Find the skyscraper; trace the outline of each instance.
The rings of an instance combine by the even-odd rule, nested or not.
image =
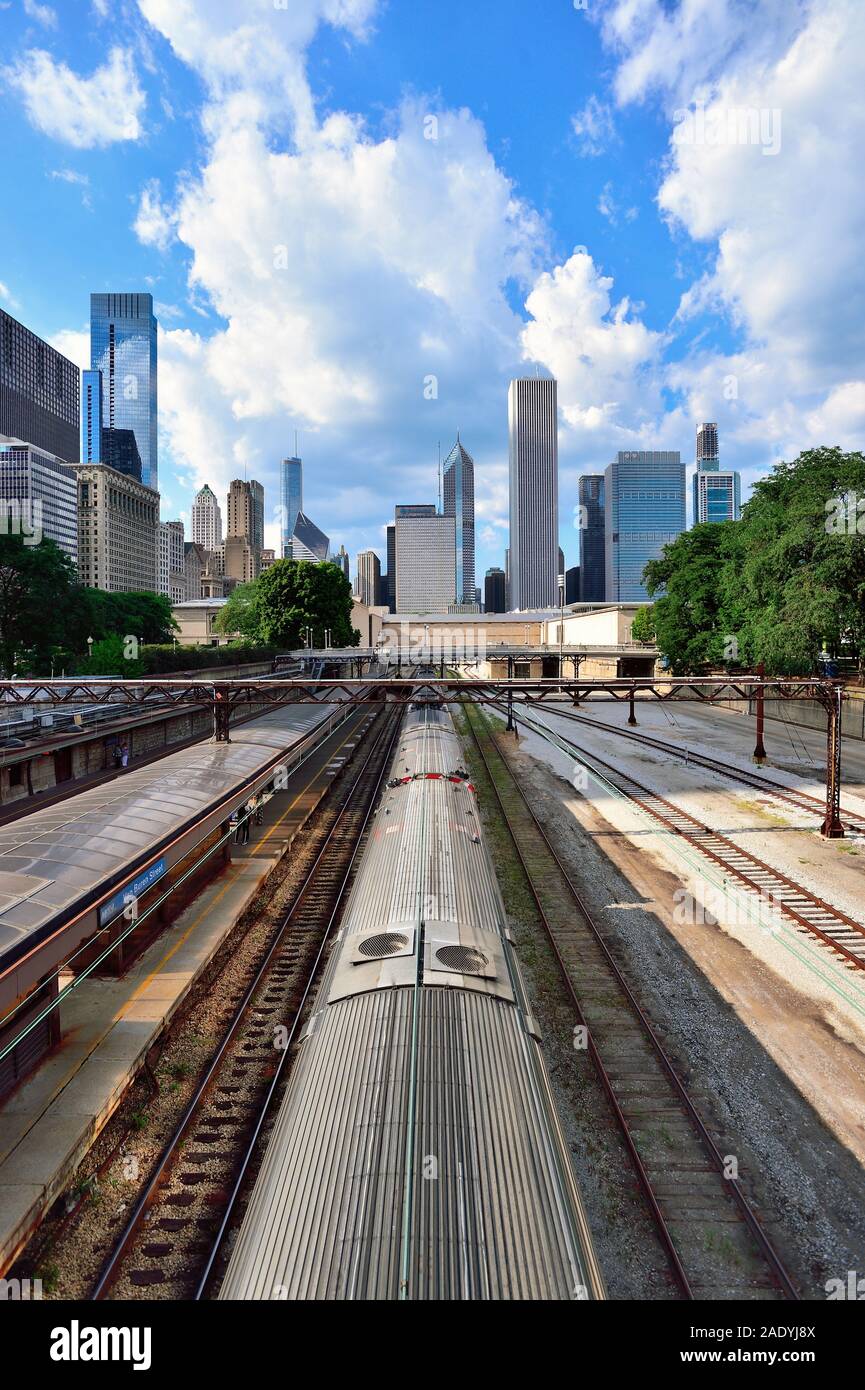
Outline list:
[[[216,495],[206,483],[196,495],[191,511],[192,543],[200,545],[207,551],[214,551],[223,541],[222,519],[221,512]]]
[[[54,541],[76,564],[78,559],[78,484],[75,469],[53,454],[20,440],[0,439],[0,535],[21,534],[27,542],[37,543],[42,538]]]
[[[335,563],[337,563],[342,570],[346,578],[350,578],[350,560],[349,555],[345,548],[344,544],[340,544],[340,549],[335,559]]]
[[[76,462],[79,457],[79,370],[77,366],[0,308],[0,435],[33,446],[66,462]]]
[[[475,603],[475,523],[474,500],[474,461],[458,439],[444,463],[443,474],[443,515],[454,517],[456,541],[456,594],[458,603]]]
[[[81,581],[85,586],[112,592],[135,591],[157,592],[158,565],[159,494],[130,476],[121,474],[103,464],[80,462],[73,466],[78,482],[78,570]]]
[[[99,293],[91,295],[91,370],[102,373],[102,453],[115,457],[112,444],[105,439],[105,432],[131,430],[141,463],[140,480],[148,488],[158,491],[157,442],[157,323],[153,313],[152,295],[142,293]],[[130,449],[124,449],[124,457],[134,457]]]
[[[392,613],[396,610],[396,540],[395,523],[389,523],[386,528],[387,562],[387,588],[383,598]]]
[[[648,561],[659,557],[664,545],[673,541],[685,528],[685,468],[678,451],[622,451],[605,471],[605,517],[606,601],[611,602],[643,601],[648,597],[643,581],[643,570]]]
[[[605,598],[604,485],[604,474],[585,474],[578,479],[580,552],[580,593],[582,602],[603,602]]]
[[[713,422],[705,422],[697,426],[696,451],[696,460],[698,468],[704,464],[718,464],[719,460],[718,433],[717,424]]]
[[[697,469],[693,477],[693,502],[694,524],[721,522],[740,519],[740,476],[736,470],[721,470],[719,457],[717,425],[713,423],[703,423],[697,427],[696,456]]]
[[[307,515],[300,511],[295,519],[295,526],[289,544],[289,555],[284,557],[310,562],[323,563],[328,559],[330,541],[328,536],[316,526]]]
[[[359,600],[368,606],[375,606],[379,602],[381,578],[380,560],[376,552],[372,550],[367,550],[357,553],[357,574],[355,592]]]
[[[263,549],[264,533],[264,497],[263,486],[255,480],[237,480],[231,482],[228,495],[227,528],[226,537],[248,537],[251,547],[259,552]]]
[[[397,507],[395,519],[396,551],[396,612],[401,613],[446,613],[456,600],[456,522],[454,517],[438,515],[435,506],[420,507]]]
[[[303,509],[302,459],[295,457],[287,457],[281,461],[281,538],[282,552],[284,559],[293,534],[296,517]]]
[[[506,579],[505,572],[499,567],[491,567],[486,571],[484,589],[484,607],[486,612],[491,613],[506,612]]]
[[[525,378],[511,381],[508,396],[509,434],[510,549],[510,605],[512,609],[551,608],[557,604],[558,538],[557,382],[551,378]]]

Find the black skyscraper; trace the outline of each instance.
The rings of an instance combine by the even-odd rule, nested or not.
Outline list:
[[[493,567],[486,571],[484,589],[484,607],[486,612],[491,613],[506,612],[506,578],[505,573],[501,568]]]

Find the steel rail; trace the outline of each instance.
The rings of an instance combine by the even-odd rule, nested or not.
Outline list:
[[[568,710],[550,711],[557,717],[602,730],[637,742],[641,742],[682,759],[688,764],[699,765],[728,778],[753,786],[795,806],[822,815],[825,809],[824,800],[793,788],[784,787],[754,771],[722,762],[705,754],[670,743],[650,735],[640,733]],[[857,818],[857,814],[841,807],[846,827],[855,833],[865,835],[865,821]],[[591,750],[585,750],[593,757]]]
[[[577,761],[589,766],[596,764],[607,772],[595,774],[620,792],[654,819],[757,894],[760,902],[768,892],[770,908],[785,915],[856,969],[865,970],[865,926],[768,864],[633,777],[593,752],[588,753],[562,736],[561,743]],[[795,907],[782,894],[786,890],[823,918],[832,917],[847,940],[862,939],[862,954],[858,954]],[[538,728],[521,714],[519,718],[530,731],[537,732]],[[760,882],[760,878],[774,880],[780,889],[773,889]],[[507,707],[495,704],[499,714],[507,714]],[[635,795],[621,782],[630,783],[640,795]],[[540,724],[541,732],[552,733],[548,725]],[[751,866],[750,874],[741,867],[742,861]]]
[[[119,1268],[166,1176],[169,1165],[195,1118],[201,1103],[219,1073],[225,1054],[243,1022],[298,909],[315,880],[319,868],[350,808],[355,791],[386,736],[390,734],[390,749],[399,727],[399,719],[382,730],[359,770],[339,812],[250,984],[238,1005],[218,1048],[198,1082],[181,1118],[163,1149],[145,1188],[138,1198],[118,1240],[101,1270],[90,1297],[92,1301],[101,1300],[119,1275]],[[281,1071],[312,982],[311,974],[299,1006],[288,1042],[282,1051],[276,1074],[266,1096],[265,1108],[270,1106],[276,1080]],[[358,839],[362,836],[388,761],[385,756]],[[254,1140],[258,1135],[265,1115],[263,1110],[255,1127]],[[313,966],[313,974],[317,970],[324,945],[323,941]],[[244,1159],[244,1172],[248,1164],[251,1147]],[[209,1271],[215,1252],[215,1246],[207,1265]],[[230,1196],[232,1206],[237,1191]],[[346,876],[355,860],[353,855]],[[327,936],[333,919],[325,930]],[[219,1234],[221,1240],[224,1222]],[[341,888],[337,907],[342,896]]]
[[[760,1251],[786,1298],[798,1301],[799,1295],[784,1265],[754,1212],[737,1179],[726,1177],[724,1159],[661,1043],[649,1019],[611,953],[603,936],[504,755],[496,747],[496,752],[509,780],[559,870],[577,908],[589,929],[691,1122],[713,1165],[730,1191]],[[486,754],[469,715],[467,720],[516,850],[562,973],[563,979],[581,1020],[585,1023],[581,1006],[568,969],[555,942],[554,933],[542,905],[531,873],[527,866],[516,832],[490,768]],[[666,1249],[674,1253],[676,1265],[681,1269],[688,1298],[694,1296],[674,1246],[661,1209],[630,1133],[629,1127],[614,1092],[613,1086],[588,1030],[589,1049],[597,1062],[605,1089],[612,1100],[630,1152],[637,1157],[637,1169]]]
[[[261,1108],[245,1152],[224,1213],[195,1292],[194,1302],[202,1299],[223,1241],[258,1141],[260,1133],[278,1087],[285,1063],[295,1039],[308,999],[317,980],[332,927],[338,913],[362,843],[363,837],[376,804],[382,781],[390,764],[390,756],[400,731],[402,720],[398,712],[390,729],[390,736],[376,784],[372,790],[367,808],[329,920],[302,994],[275,1072]],[[385,727],[359,774],[324,848],[329,844],[333,832],[349,808],[350,801],[363,773],[389,731]],[[299,902],[299,897],[287,919],[286,926]],[[316,861],[313,873],[321,858],[321,854]]]

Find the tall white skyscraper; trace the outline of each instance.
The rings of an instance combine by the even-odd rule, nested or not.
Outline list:
[[[196,496],[191,511],[192,542],[209,551],[215,550],[223,541],[222,522],[221,512],[216,496],[208,485],[204,485]]]
[[[554,608],[557,604],[558,541],[557,382],[551,378],[512,379],[508,391],[510,527],[510,609]]]

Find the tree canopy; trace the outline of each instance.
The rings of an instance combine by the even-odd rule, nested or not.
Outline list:
[[[254,642],[259,638],[258,583],[254,581],[238,585],[232,592],[214,621],[214,630],[224,635],[237,634]]]
[[[765,664],[768,672],[778,674],[814,671],[823,646],[834,656],[849,655],[862,663],[865,658],[865,456],[859,452],[844,453],[838,448],[816,448],[775,466],[771,475],[758,480],[738,522],[696,526],[665,547],[661,558],[646,566],[645,581],[650,596],[658,595],[652,610],[659,646],[676,672],[689,672],[706,663]]]
[[[267,644],[293,648],[303,645],[303,629],[311,628],[312,646],[323,646],[328,631],[330,645],[348,647],[359,645],[359,634],[352,624],[352,594],[350,582],[339,565],[291,560],[281,560],[272,565],[258,581],[257,607],[259,618],[259,639]]]
[[[258,580],[237,586],[216,619],[216,630],[225,635],[237,633],[251,642],[273,647],[296,648],[305,645],[305,630],[310,629],[312,646],[324,646],[327,633],[331,646],[356,646],[359,642],[359,634],[352,624],[352,593],[350,584],[339,565],[281,559],[270,566]]]
[[[16,669],[21,674],[34,670],[49,672],[54,653],[75,650],[87,621],[86,592],[78,583],[75,565],[54,542],[43,538],[37,545],[28,545],[21,535],[1,535],[0,540],[0,664],[5,677],[11,677]]]

